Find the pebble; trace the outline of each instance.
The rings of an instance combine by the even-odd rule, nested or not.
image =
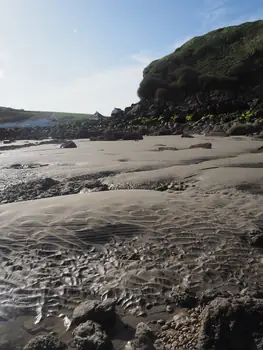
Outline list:
[[[160,319],[156,322],[160,325],[164,325],[165,323],[165,321],[161,319]]]
[[[167,305],[166,310],[168,313],[172,313],[174,310],[172,306],[171,305]]]

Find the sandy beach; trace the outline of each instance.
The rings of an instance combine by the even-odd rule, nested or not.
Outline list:
[[[19,333],[20,344],[24,345],[33,336],[24,329],[38,329],[40,335],[46,332],[39,325],[59,319],[58,331],[67,339],[63,322],[66,316],[70,319],[74,307],[82,300],[111,297],[116,298],[124,316],[134,323],[143,317],[153,317],[153,310],[166,304],[166,300],[180,290],[189,290],[199,296],[214,291],[238,295],[246,290],[253,292],[263,291],[263,250],[250,242],[250,236],[263,230],[263,174],[262,141],[244,137],[230,137],[226,138],[198,136],[189,139],[176,136],[145,137],[142,141],[100,141],[76,140],[77,149],[59,149],[58,145],[43,145],[0,153],[0,185],[2,192],[7,187],[48,177],[61,182],[77,176],[94,176],[110,190],[99,192],[82,191],[76,194],[4,204],[0,204],[0,223],[1,227],[0,246],[0,280],[0,331],[11,342],[8,330],[12,326]],[[208,142],[212,144],[212,149],[197,148],[189,149],[190,146]],[[153,184],[173,184],[163,191],[153,190]],[[123,347],[124,341],[115,343],[116,347]]]

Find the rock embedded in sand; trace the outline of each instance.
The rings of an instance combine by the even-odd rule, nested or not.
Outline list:
[[[84,323],[80,324],[73,332],[74,341],[78,350],[104,350],[111,349],[112,345],[106,333],[98,323],[89,320]]]
[[[61,341],[55,336],[51,334],[49,335],[41,335],[34,338],[30,340],[28,344],[24,347],[24,350],[44,350],[42,349],[51,350],[63,350],[67,348],[67,345]]]
[[[209,143],[201,143],[193,145],[190,146],[189,149],[199,148],[210,149],[212,148],[212,144],[208,142]]]
[[[134,339],[128,342],[125,347],[125,350],[154,350],[154,343],[155,337],[151,329],[146,323],[142,322],[141,322],[137,325]]]
[[[142,322],[141,322],[137,324],[136,328],[135,337],[139,338],[141,336],[145,336],[151,339],[153,339],[153,334],[152,330],[146,323]]]
[[[69,141],[67,141],[60,145],[60,148],[77,148],[77,145],[71,140]]]
[[[199,331],[198,344],[198,350],[204,350],[230,349],[233,350],[258,349],[263,349],[263,301],[260,299],[255,299],[247,297],[236,299],[216,298],[204,308],[201,318],[201,326]]]
[[[226,132],[227,135],[232,136],[244,136],[250,134],[251,134],[255,131],[255,127],[251,124],[248,124],[236,123],[230,127]]]
[[[110,327],[114,326],[116,319],[115,300],[111,299],[108,299],[101,302],[99,301],[87,301],[83,302],[76,307],[73,312],[72,327],[76,326],[89,320],[96,322],[101,325],[106,329],[110,328]]]

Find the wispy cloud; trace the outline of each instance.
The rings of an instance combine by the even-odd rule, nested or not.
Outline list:
[[[77,27],[76,29],[75,27],[73,30],[73,33],[77,33],[78,31]]]
[[[154,58],[149,52],[145,51],[141,51],[137,53],[132,55],[131,58],[135,61],[142,64],[147,65],[157,57],[155,56]]]
[[[189,36],[184,37],[183,39],[179,39],[174,42],[170,47],[171,50],[175,50],[180,47],[194,36],[187,35]]]
[[[206,27],[207,25],[212,26],[218,22],[222,21],[226,17],[229,12],[229,0],[204,0],[203,3],[202,9],[200,14],[202,19],[202,21],[201,26]]]

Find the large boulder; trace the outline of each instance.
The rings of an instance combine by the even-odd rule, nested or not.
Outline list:
[[[71,140],[69,141],[67,141],[60,145],[60,148],[77,148],[77,145]]]
[[[24,350],[44,350],[42,349],[49,350],[63,350],[67,348],[66,344],[61,341],[55,336],[51,334],[49,335],[41,335],[34,338],[30,340],[28,344],[24,347]]]
[[[111,299],[108,299],[101,302],[99,301],[86,301],[81,303],[74,309],[73,313],[72,322],[72,326],[76,326],[89,320],[93,321],[98,323],[107,329],[111,327],[115,324],[116,319],[115,300]]]
[[[89,320],[84,323],[80,324],[73,332],[74,341],[77,349],[82,350],[106,350],[111,349],[111,342],[108,337],[108,336],[101,326],[95,322]]]
[[[201,327],[200,327],[198,343],[198,350],[246,350],[263,349],[263,301],[260,299],[246,298],[232,299],[222,298],[218,297],[206,306],[202,314]]]
[[[232,136],[243,136],[251,134],[254,132],[255,132],[255,128],[252,124],[248,124],[236,123],[232,126],[226,131],[227,135]]]

